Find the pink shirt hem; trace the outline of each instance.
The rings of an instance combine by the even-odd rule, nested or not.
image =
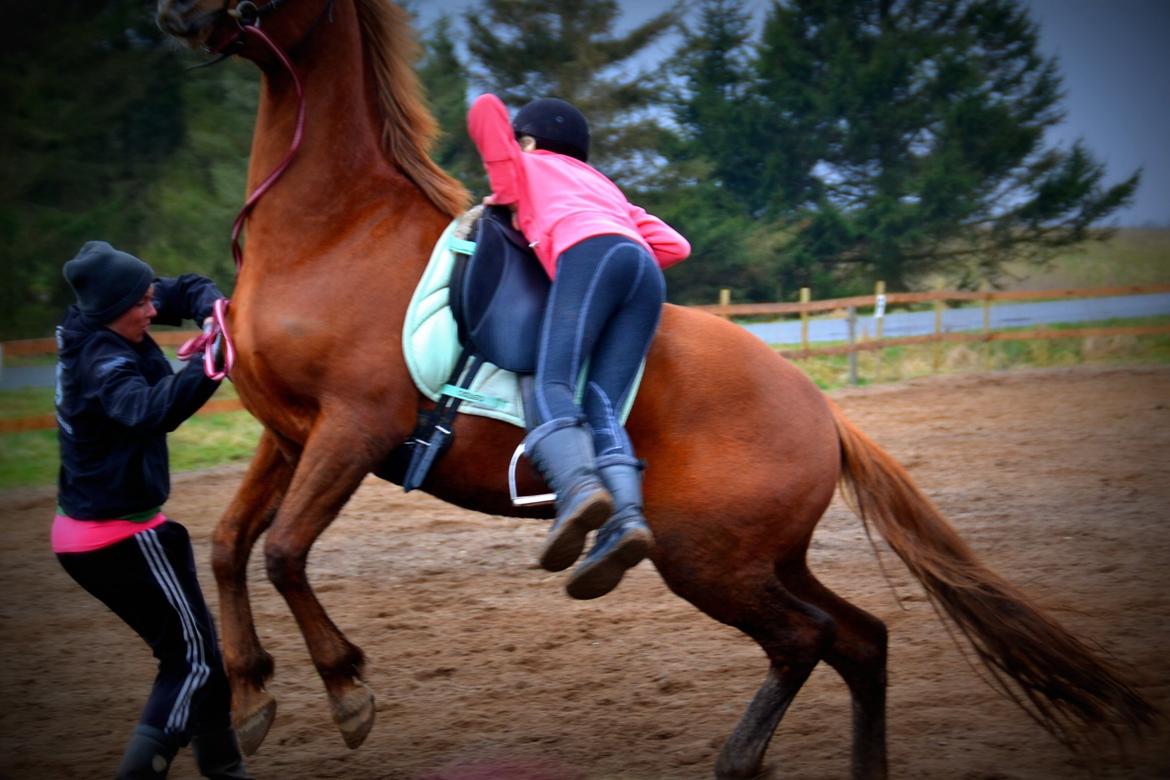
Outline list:
[[[74,553],[89,552],[113,545],[143,531],[154,528],[167,521],[166,515],[161,512],[145,522],[136,522],[118,519],[108,520],[80,520],[59,514],[55,516],[51,532],[51,543],[54,553]]]

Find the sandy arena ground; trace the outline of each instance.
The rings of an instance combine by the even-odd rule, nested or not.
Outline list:
[[[545,524],[469,513],[370,479],[314,549],[309,572],[331,616],[368,655],[367,678],[378,699],[377,724],[361,749],[346,750],[331,721],[324,693],[286,606],[264,577],[261,555],[252,560],[253,596],[259,633],[278,664],[270,689],[280,702],[275,725],[249,765],[256,778],[381,778],[431,780],[578,780],[710,777],[716,754],[766,671],[763,655],[753,643],[670,594],[647,563],[633,572],[614,595],[592,603],[574,603],[562,594],[560,577],[532,566]],[[938,378],[834,394],[851,418],[898,458],[989,564],[1030,592],[1072,630],[1112,655],[1147,699],[1170,711],[1170,597],[1165,586],[1170,550],[1170,368],[1086,368]],[[48,548],[52,490],[0,493],[0,778],[101,778],[111,776],[153,677],[152,658],[136,636],[65,576]],[[904,778],[1170,778],[1170,736],[1165,724],[1122,756],[1095,748],[1096,767],[1070,754],[984,684],[939,623],[916,583],[890,552],[883,553],[887,582],[856,518],[836,502],[813,539],[813,569],[829,586],[887,622],[891,631],[889,731],[891,774]],[[834,673],[822,665],[798,696],[771,745],[768,777],[841,778],[848,775],[850,717],[847,690]],[[177,475],[168,513],[191,529],[206,594],[217,600],[208,564],[210,531],[240,478],[239,469]],[[170,773],[175,779],[198,776],[185,750]]]

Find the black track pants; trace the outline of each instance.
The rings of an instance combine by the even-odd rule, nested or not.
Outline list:
[[[62,566],[80,585],[105,604],[143,638],[158,660],[158,672],[140,722],[160,730],[185,745],[192,735],[222,730],[230,724],[230,693],[223,667],[213,620],[206,605],[196,575],[191,544],[187,530],[180,523],[169,521],[105,548],[91,552],[58,554]]]

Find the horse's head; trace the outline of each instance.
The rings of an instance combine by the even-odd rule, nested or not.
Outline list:
[[[249,44],[240,34],[242,27],[263,25],[264,32],[286,50],[296,45],[331,7],[335,0],[158,0],[156,20],[161,30],[183,41],[192,48],[203,48],[214,52],[231,51],[247,57],[261,55],[263,51]]]

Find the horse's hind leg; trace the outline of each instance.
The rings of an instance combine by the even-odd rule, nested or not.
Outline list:
[[[887,777],[887,764],[885,722],[887,670],[887,629],[882,621],[846,601],[821,584],[806,568],[782,572],[786,586],[803,600],[831,615],[836,626],[834,640],[824,659],[840,674],[850,689],[853,714],[852,775],[853,780],[881,780]]]
[[[292,476],[293,467],[281,453],[271,432],[266,431],[262,436],[250,466],[234,498],[214,531],[212,542],[212,565],[218,587],[224,664],[232,689],[234,721],[242,750],[249,755],[255,752],[264,738],[275,714],[275,700],[263,687],[274,671],[272,658],[263,648],[256,633],[249,597],[247,581],[247,563],[256,540],[272,520]]]
[[[833,620],[829,615],[796,597],[770,575],[762,586],[760,596],[750,601],[755,605],[750,614],[730,622],[756,640],[766,652],[771,664],[768,674],[734,731],[725,744],[716,762],[716,777],[722,780],[759,777],[768,744],[792,700],[833,641],[835,630]]]
[[[332,621],[314,594],[306,575],[306,563],[311,546],[334,519],[380,456],[369,446],[367,459],[362,457],[364,439],[360,425],[332,425],[319,418],[301,455],[289,489],[266,536],[265,553],[269,578],[288,603],[331,700],[333,717],[347,745],[354,749],[364,740],[373,724],[374,708],[373,695],[361,679],[364,658],[361,650],[350,642]]]

